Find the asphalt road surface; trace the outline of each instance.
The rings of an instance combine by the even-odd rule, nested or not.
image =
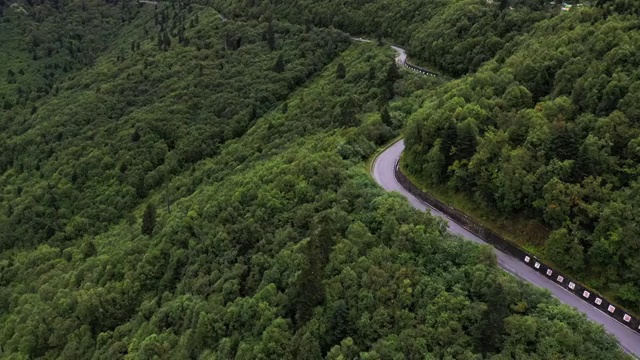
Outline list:
[[[395,46],[391,46],[396,52],[397,54],[395,59],[397,64],[401,65],[405,65],[407,57],[406,51],[403,49],[399,47]]]
[[[629,353],[640,358],[640,335],[582,300],[573,294],[549,280],[521,261],[494,249],[500,267],[523,280],[542,288],[549,290],[552,294],[562,302],[573,307],[586,314],[589,319],[604,326],[605,330],[615,336],[622,347]],[[486,244],[483,240],[477,237],[441,213],[412,195],[399,184],[395,177],[394,169],[404,149],[404,141],[400,140],[388,148],[375,159],[372,169],[372,174],[376,182],[386,190],[398,192],[408,199],[412,206],[422,211],[429,210],[433,216],[442,218],[447,221],[450,232],[477,243]]]

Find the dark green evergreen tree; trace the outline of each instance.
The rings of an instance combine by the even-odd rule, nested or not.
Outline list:
[[[284,59],[282,54],[280,53],[277,58],[272,67],[272,70],[275,72],[280,73],[284,71],[285,69],[285,64]]]
[[[336,71],[336,78],[339,79],[344,79],[346,76],[346,68],[344,64],[343,63],[339,63],[337,66]]]
[[[503,335],[505,331],[504,319],[509,315],[509,306],[508,297],[502,283],[498,281],[493,282],[486,296],[486,308],[481,321],[476,329],[479,332],[478,337],[480,340],[479,347],[483,353],[494,353],[500,350]]]
[[[146,207],[143,215],[142,224],[142,234],[152,236],[156,223],[156,211],[155,207],[152,203],[148,203]]]
[[[355,104],[354,100],[350,97],[348,97],[347,100],[342,103],[339,108],[340,120],[341,125],[348,127],[351,127],[357,125],[357,121]]]
[[[93,241],[91,240],[87,240],[82,244],[81,251],[82,255],[85,259],[91,257],[95,256],[97,254],[97,250],[95,245]]]
[[[139,132],[138,129],[134,129],[134,131],[131,137],[131,140],[134,142],[136,142],[140,140],[140,136],[141,137]]]
[[[394,124],[393,123],[390,115],[387,106],[384,106],[381,110],[380,115],[382,123],[390,127]]]
[[[395,86],[395,82],[400,78],[400,74],[394,61],[393,63],[390,63],[387,69],[386,78],[386,87],[388,99],[392,99],[395,95],[394,86]]]
[[[168,35],[168,31],[165,30],[162,35],[162,41],[164,49],[165,50],[169,49],[171,46],[171,39],[169,33]]]
[[[273,23],[270,21],[267,28],[265,35],[266,41],[268,46],[270,50],[274,50],[275,48],[275,36],[274,32]]]
[[[162,34],[163,33],[158,33],[157,42],[158,50],[162,50],[164,45]]]
[[[468,119],[463,122],[457,127],[456,150],[456,155],[457,159],[468,159],[472,157],[476,150],[477,143],[478,131],[475,123],[472,119]]]

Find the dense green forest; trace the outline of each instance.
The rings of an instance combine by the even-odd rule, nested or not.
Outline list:
[[[19,107],[5,115],[0,143],[0,169],[3,173],[0,182],[4,191],[5,225],[0,232],[0,248],[39,244],[44,241],[58,244],[82,235],[96,234],[131,210],[154,189],[199,160],[215,155],[226,141],[239,137],[263,114],[348,46],[348,39],[343,34],[322,30],[304,32],[303,28],[277,23],[271,24],[272,43],[262,39],[268,28],[267,24],[249,23],[223,23],[212,9],[194,14],[186,8],[174,12],[164,9],[154,14],[159,23],[153,31],[143,17],[123,30],[129,43],[112,45],[117,50],[106,55],[89,71],[70,77],[57,93],[42,101]],[[141,32],[138,39],[130,37],[142,26],[148,26],[148,36]],[[171,28],[178,34],[174,39]]]
[[[274,13],[292,22],[322,26],[332,26],[352,34],[366,34],[391,38],[406,47],[411,56],[454,76],[462,75],[475,70],[484,62],[490,59],[514,38],[530,29],[533,24],[559,13],[559,6],[549,4],[548,0],[516,0],[510,1],[464,0],[460,1],[442,0],[427,1],[419,0],[344,1],[334,0],[325,1],[303,0],[255,1],[211,0],[216,7],[231,18],[258,18]]]
[[[519,38],[474,74],[441,87],[412,119],[406,131],[406,167],[409,172],[432,185],[443,186],[466,194],[489,211],[509,216],[519,214],[537,220],[552,231],[548,238],[538,239],[531,244],[539,253],[558,266],[578,276],[591,286],[614,294],[616,300],[638,311],[640,307],[640,254],[639,250],[640,202],[638,178],[640,174],[640,59],[640,17],[618,3],[601,7],[587,8],[538,23],[528,35]]]
[[[225,22],[210,5],[173,2],[158,5],[92,1],[0,2],[0,46],[10,61],[1,62],[0,89],[5,105],[0,124],[0,357],[11,359],[51,358],[74,359],[275,359],[530,358],[626,359],[615,341],[603,329],[539,289],[525,285],[500,270],[490,250],[448,235],[442,222],[411,208],[402,197],[382,191],[369,177],[365,163],[378,147],[399,134],[404,124],[442,84],[440,80],[397,72],[392,50],[372,43],[352,43],[345,33],[324,25],[290,21],[275,8],[260,16],[237,16]]]
[[[0,16],[5,13],[5,17],[0,17],[0,33],[2,37],[2,52],[0,52],[0,75],[3,80],[0,84],[0,104],[2,110],[9,110],[17,105],[31,103],[56,90],[55,85],[58,79],[92,64],[100,54],[113,49],[113,43],[119,36],[124,37],[122,24],[129,24],[139,18],[140,11],[145,11],[133,2],[122,2],[118,7],[106,2],[86,2],[50,1],[40,3],[34,1],[9,3],[8,1],[0,0]],[[135,27],[129,26],[127,30],[135,30]]]

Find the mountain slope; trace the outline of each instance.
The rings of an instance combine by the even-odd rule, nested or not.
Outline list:
[[[510,52],[503,52],[473,75],[444,86],[410,123],[406,132],[406,164],[409,171],[434,187],[442,186],[466,196],[499,221],[519,216],[535,220],[550,231],[549,236],[532,236],[525,245],[598,290],[611,293],[615,300],[636,311],[640,305],[640,273],[637,266],[638,226],[637,212],[639,115],[638,48],[638,15],[609,14],[605,9],[588,8],[536,24],[532,32],[512,43]]]
[[[539,290],[523,284],[499,270],[490,251],[447,235],[441,222],[412,208],[400,197],[380,190],[369,177],[364,162],[379,146],[397,135],[408,117],[417,111],[441,80],[398,73],[391,49],[370,44],[352,44],[341,31],[290,24],[267,17],[224,21],[210,7],[175,3],[162,5],[119,29],[93,63],[80,65],[66,77],[55,77],[52,91],[19,103],[3,114],[0,153],[0,353],[7,358],[133,359],[214,358],[308,359],[447,357],[466,359],[527,357],[542,358],[627,359],[604,330]]]
[[[475,71],[484,62],[494,57],[497,52],[517,37],[528,32],[534,24],[559,14],[559,7],[540,0],[489,1],[483,0],[470,0],[458,1],[444,0],[432,1],[410,0],[395,1],[381,0],[368,2],[356,1],[269,1],[265,2],[214,0],[215,7],[232,18],[259,18],[273,15],[308,26],[332,26],[352,34],[368,34],[372,37],[387,37],[406,47],[411,57],[431,65],[452,76],[459,76]]]
[[[122,222],[94,238],[87,238],[62,251],[48,245],[21,251],[3,262],[3,326],[0,332],[5,354],[83,358],[178,358],[197,357],[274,359],[419,356],[475,358],[488,351],[502,356],[606,358],[624,358],[613,339],[596,326],[543,293],[500,272],[490,251],[451,237],[437,220],[411,209],[399,196],[382,192],[369,177],[361,160],[373,152],[378,131],[392,131],[377,118],[379,94],[369,90],[386,81],[383,75],[368,79],[369,69],[382,70],[388,68],[390,53],[365,43],[351,47],[314,82],[290,97],[285,108],[281,107],[261,118],[246,134],[221,146],[219,155],[200,161],[192,171],[176,176],[166,190],[154,191],[147,202],[158,204],[157,221],[151,236],[140,233],[140,221]],[[409,98],[390,103],[394,118],[415,110],[420,101]],[[181,194],[170,210],[161,205],[167,192],[175,191]],[[355,119],[345,115],[345,96],[354,99]],[[346,64],[346,79],[336,80],[336,63]],[[399,92],[412,82],[403,81],[397,85]],[[347,118],[355,127],[343,127]]]
[[[170,8],[158,11],[174,17],[178,35],[170,51],[164,42],[159,49],[154,35],[131,40],[137,43],[136,49],[123,55],[110,54],[103,57],[94,66],[62,84],[59,93],[34,103],[38,110],[31,115],[30,106],[4,115],[8,127],[0,136],[1,161],[4,175],[0,179],[5,192],[2,204],[5,226],[0,234],[0,248],[35,245],[47,241],[58,245],[84,234],[95,234],[136,206],[149,192],[202,158],[215,155],[224,142],[242,135],[260,115],[280,101],[347,46],[346,36],[335,32],[318,30],[307,33],[301,28],[283,24],[276,26],[277,49],[270,51],[262,36],[267,24],[222,22],[214,11],[204,8],[195,14],[186,9],[173,12]],[[164,40],[170,34],[159,24],[157,33]],[[199,25],[182,31],[183,27],[196,19]],[[274,70],[274,65],[281,58],[283,68]]]

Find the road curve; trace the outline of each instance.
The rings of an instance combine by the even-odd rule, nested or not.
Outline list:
[[[640,357],[640,336],[629,328],[578,298],[573,294],[549,280],[521,261],[494,249],[500,267],[506,271],[532,284],[548,290],[562,302],[573,307],[587,315],[589,319],[602,325],[605,330],[617,338],[622,348],[636,357]],[[452,233],[477,243],[486,244],[485,242],[456,223],[440,212],[434,209],[411,194],[399,184],[395,177],[395,167],[404,149],[404,141],[400,139],[377,156],[373,163],[372,170],[372,176],[378,184],[388,191],[395,191],[406,197],[412,206],[417,209],[423,211],[429,210],[432,215],[446,220],[448,224],[448,230]]]
[[[395,46],[392,46],[390,47],[396,51],[396,57],[395,59],[397,64],[403,66],[406,64],[407,55],[405,50],[399,47]]]

